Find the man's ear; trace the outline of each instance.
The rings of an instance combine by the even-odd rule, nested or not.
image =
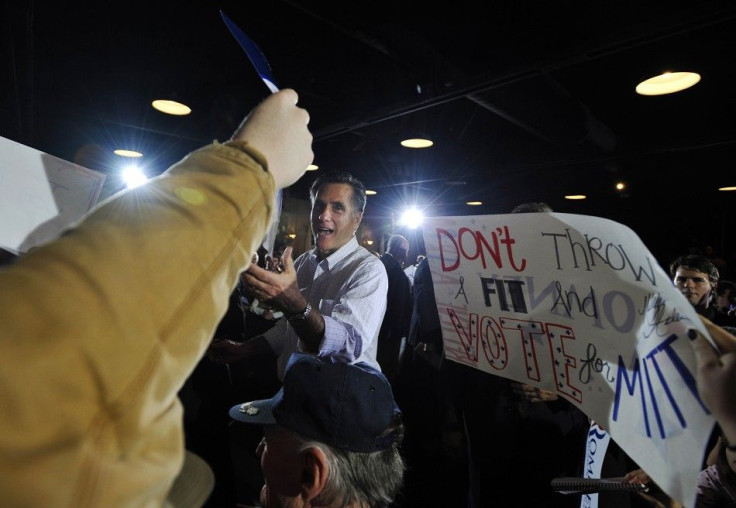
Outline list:
[[[709,297],[708,299],[709,303],[713,303],[715,306],[715,300],[717,296],[717,290],[718,282],[711,282],[711,288],[709,292]]]
[[[324,488],[327,482],[329,470],[328,462],[323,450],[313,445],[302,452],[303,460],[302,458],[303,466],[301,480],[302,495],[309,500],[313,499],[319,495]]]
[[[355,212],[354,217],[355,232],[358,228],[359,227],[363,217],[363,212]]]

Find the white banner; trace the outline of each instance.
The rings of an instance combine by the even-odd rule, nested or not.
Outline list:
[[[528,213],[520,214],[426,218],[423,232],[442,328],[446,358],[499,376],[551,390],[573,403],[602,426],[621,447],[663,490],[686,506],[694,505],[697,478],[714,421],[697,394],[694,353],[685,332],[693,327],[708,335],[691,304],[686,300],[635,233],[623,225],[601,218],[557,213]]]

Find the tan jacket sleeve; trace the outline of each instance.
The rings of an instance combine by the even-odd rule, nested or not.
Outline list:
[[[214,144],[197,151],[145,185],[114,196],[96,208],[83,222],[52,243],[32,250],[0,271],[0,498],[4,506],[72,506],[77,507],[160,506],[183,460],[182,415],[177,393],[202,356],[226,307],[239,275],[262,240],[271,218],[276,189],[272,178],[256,160],[264,161],[255,151]]]

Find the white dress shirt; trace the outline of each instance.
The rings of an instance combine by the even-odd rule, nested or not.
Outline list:
[[[413,288],[415,274],[417,265],[413,264],[414,265],[410,265],[404,269],[404,270],[409,280],[410,284]]]
[[[327,358],[334,362],[342,361],[350,363],[364,361],[380,371],[376,358],[377,339],[387,304],[388,278],[381,260],[359,244],[354,236],[350,241],[320,262],[314,249],[304,253],[294,261],[300,291],[313,307],[321,313],[325,322],[324,336],[320,344],[318,356]],[[281,319],[263,335],[278,356],[277,365],[279,380],[283,375],[284,369],[291,353],[298,350],[298,336],[286,319]]]

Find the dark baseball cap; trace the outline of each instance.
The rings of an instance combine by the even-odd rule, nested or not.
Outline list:
[[[232,407],[229,412],[231,418],[241,422],[266,425],[278,424],[301,435],[340,449],[366,453],[386,449],[397,440],[398,433],[389,431],[395,416],[402,414],[395,402],[390,384],[381,372],[364,363],[330,362],[308,354],[297,352],[290,357],[285,370],[282,387],[273,398],[243,403]]]

